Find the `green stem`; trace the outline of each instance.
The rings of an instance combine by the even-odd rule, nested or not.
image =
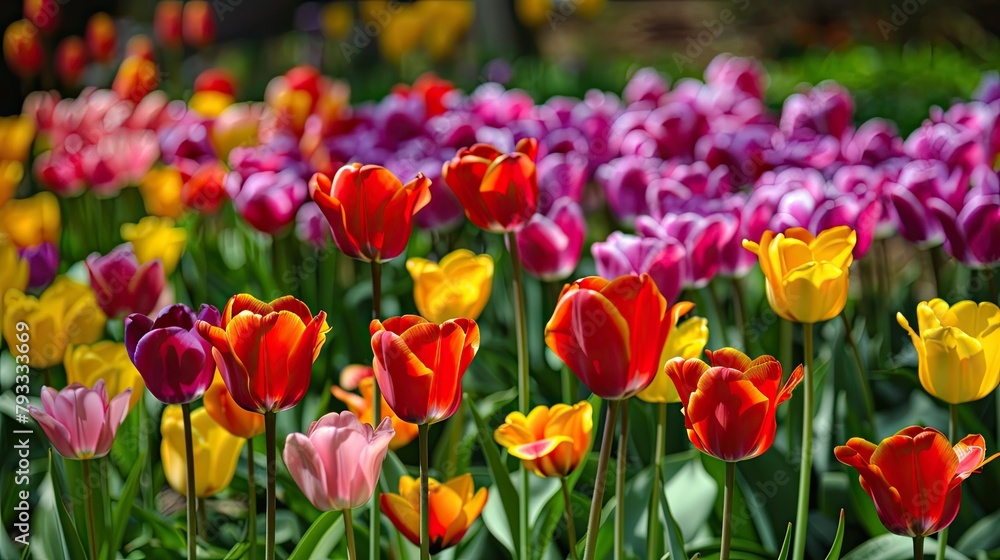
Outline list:
[[[732,513],[735,482],[736,462],[726,462],[726,475],[724,491],[723,525],[722,530],[720,556],[720,560],[729,560],[730,554],[730,547],[732,527]]]
[[[609,402],[600,451],[591,506],[589,514],[584,560],[591,560],[595,559],[597,538],[603,502],[603,494],[605,489],[610,453],[614,435],[616,419],[621,403],[618,399]]]
[[[188,558],[197,558],[196,532],[196,518],[197,520],[195,489],[195,472],[190,403],[182,403],[182,409],[185,441],[186,475],[187,528]]]
[[[572,507],[571,492],[569,485],[565,477],[560,478],[564,503],[565,515],[567,526],[567,533],[571,560],[577,560],[578,557],[576,549],[577,541]]]
[[[657,403],[657,422],[653,461],[655,465],[653,475],[653,486],[647,519],[647,560],[659,560],[661,555],[658,549],[659,539],[655,539],[652,535],[662,535],[663,531],[660,525],[659,502],[662,491],[661,479],[662,475],[662,464],[665,446],[667,415],[667,403]]]
[[[91,560],[97,560],[95,521],[95,517],[93,503],[93,491],[90,474],[90,460],[83,460],[84,490],[87,510],[88,540]]]
[[[869,427],[874,429],[873,405],[871,398],[870,391],[866,389],[867,378],[859,348],[853,336],[853,326],[847,316],[846,311],[840,313],[843,323],[846,337],[856,363],[858,375],[859,386],[862,390],[865,403],[865,414]]]
[[[345,533],[347,541],[348,555],[349,560],[357,560],[357,555],[355,543],[355,538],[353,526],[352,513],[351,509],[343,509],[343,515],[345,526]]]
[[[428,477],[429,463],[428,432],[429,426],[421,423],[418,427],[420,474],[420,560],[429,560],[430,556],[429,549],[430,540],[429,531],[429,486]]]
[[[370,513],[369,556],[370,560],[379,560],[381,551],[381,539],[380,535],[381,523],[379,487],[376,483],[369,508]],[[381,315],[381,288],[382,264],[377,261],[371,261],[372,289],[372,319],[379,319]],[[382,399],[378,383],[373,383],[373,414],[372,418],[373,426],[377,427],[382,419],[381,403]]]
[[[718,322],[715,324],[720,325],[719,329],[722,338],[723,346],[729,347],[730,343],[728,333],[726,326],[729,322],[724,319],[722,308],[721,299],[713,282],[710,282],[707,287],[707,290],[714,309],[716,318]]]
[[[200,538],[207,541],[208,536],[207,533],[207,517],[206,502],[204,498],[198,498],[197,502],[198,518],[198,533]]]
[[[247,438],[247,445],[248,477],[248,517],[247,540],[250,545],[249,554],[250,560],[256,560],[257,550],[257,543],[256,534],[257,530],[256,521],[256,492],[253,442],[252,438]]]
[[[734,319],[739,332],[741,345],[744,349],[749,352],[747,330],[745,319],[744,297],[742,283],[740,279],[736,277],[731,277],[734,312]]]
[[[950,444],[953,445],[958,442],[958,404],[949,404],[949,424],[948,435]],[[946,527],[939,532],[937,537],[938,543],[938,549],[936,559],[941,560],[945,559],[948,546],[948,527]]]
[[[568,366],[564,365],[561,369],[561,388],[562,402],[569,404],[573,404],[576,399],[576,392],[573,383],[573,375]]]
[[[924,537],[913,537],[913,556],[914,560],[924,560]]]
[[[805,363],[802,440],[798,497],[794,543],[794,560],[804,560],[805,554],[810,492],[813,430],[812,431],[813,411],[813,325],[809,323],[803,323]]]
[[[272,411],[264,412],[266,447],[267,499],[266,514],[266,549],[265,556],[266,560],[274,560],[275,556],[276,501],[276,413]]]
[[[523,414],[528,415],[530,409],[528,348],[526,314],[523,279],[516,234],[509,231],[506,236],[508,250],[511,258],[512,272],[512,287],[514,302],[517,351],[518,355],[518,399],[519,409]],[[526,467],[522,463],[520,467],[521,473],[522,491],[519,497],[519,536],[518,549],[520,558],[529,558],[529,539],[528,516],[529,505],[528,472]]]
[[[627,462],[628,428],[628,402],[624,400],[621,410],[620,436],[617,454],[615,527],[615,560],[626,560],[624,548],[625,534],[625,477]]]

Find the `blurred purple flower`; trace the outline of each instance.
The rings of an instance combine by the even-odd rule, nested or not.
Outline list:
[[[791,94],[784,102],[779,125],[783,134],[788,137],[793,137],[805,131],[809,131],[817,135],[828,135],[840,140],[848,132],[852,125],[854,109],[854,103],[849,91],[835,82],[829,81],[820,84],[804,93]]]
[[[875,165],[892,158],[903,156],[903,140],[898,135],[894,124],[884,119],[874,118],[862,124],[841,147],[843,157],[848,163],[857,164]]]
[[[626,156],[614,160],[598,168],[595,175],[597,182],[603,187],[607,201],[612,211],[620,221],[631,222],[636,216],[648,213],[647,198],[647,187],[660,176],[659,160],[634,156]]]
[[[755,98],[761,99],[766,88],[767,75],[758,61],[752,58],[737,57],[726,53],[718,55],[710,62],[705,71],[705,79],[706,83],[716,88],[738,91]]]
[[[308,184],[292,169],[279,172],[265,171],[252,174],[244,180],[238,172],[231,172],[226,178],[226,190],[233,202],[236,210],[245,221],[259,231],[273,235],[285,228],[293,221],[300,207],[308,198]]]
[[[560,198],[567,197],[579,203],[588,177],[587,172],[587,158],[581,154],[576,152],[567,153],[551,153],[540,159],[537,164],[537,171],[539,190],[539,212],[545,212]]]
[[[307,201],[300,208],[295,217],[295,232],[299,240],[316,248],[322,248],[327,246],[332,240],[332,236],[329,224],[326,220],[318,206],[313,201]]]
[[[605,241],[594,243],[590,248],[596,264],[598,275],[607,279],[614,279],[623,275],[648,273],[665,299],[671,302],[676,301],[682,287],[683,277],[682,269],[685,253],[683,246],[676,242],[650,237],[640,237],[615,231]]]
[[[667,214],[660,221],[648,216],[637,217],[636,229],[642,237],[652,237],[673,243],[678,243],[685,248],[685,257],[682,269],[684,288],[701,288],[707,285],[719,270],[721,249],[724,241],[730,241],[734,232],[732,223],[717,215],[702,215],[690,212],[678,214]]]
[[[55,278],[59,265],[59,252],[55,244],[48,242],[43,242],[38,245],[19,249],[20,257],[28,262],[29,271],[28,288],[38,290],[48,286]]]
[[[647,102],[653,105],[658,105],[660,100],[669,90],[669,85],[665,77],[656,70],[649,67],[644,67],[636,71],[625,86],[622,96],[624,101],[629,104]]]

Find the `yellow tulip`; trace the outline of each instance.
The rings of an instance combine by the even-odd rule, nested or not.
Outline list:
[[[68,344],[91,344],[101,337],[107,319],[97,303],[96,297],[89,287],[75,282],[61,275],[37,298],[12,289],[6,293],[4,300],[3,332],[9,346],[15,346],[16,323],[23,321],[28,324],[31,337],[28,354],[31,367],[44,368],[59,364],[63,359]]]
[[[434,323],[441,323],[447,320],[462,317],[474,320],[480,315],[490,297],[495,263],[489,255],[478,255],[466,249],[459,249],[448,254],[437,263],[421,258],[411,258],[406,261],[406,266],[414,281],[414,299],[420,315]]]
[[[706,318],[693,317],[672,328],[665,344],[662,361],[664,364],[674,358],[692,359],[700,357],[703,352],[708,340],[709,332]],[[650,385],[636,395],[641,400],[654,403],[676,403],[681,402],[675,386],[666,373],[663,367],[657,373]]]
[[[24,171],[22,162],[10,160],[0,160],[0,207],[3,207],[13,196],[17,187],[22,180]]]
[[[4,296],[8,291],[23,292],[27,286],[29,275],[28,261],[21,258],[16,247],[12,244],[6,236],[0,234],[0,267],[4,272],[0,276],[0,335],[3,331],[2,322],[4,311]]]
[[[585,459],[590,450],[593,425],[593,411],[589,402],[581,401],[575,405],[557,404],[552,407],[538,406],[526,416],[518,411],[510,413],[503,424],[494,432],[494,439],[508,450],[511,455],[521,460],[525,467],[541,477],[565,477],[574,471]]]
[[[132,389],[129,405],[130,411],[141,399],[146,388],[143,379],[129,357],[124,344],[111,341],[102,341],[89,345],[70,345],[65,352],[64,363],[68,384],[79,383],[87,387],[93,387],[98,380],[104,380],[109,398],[113,398],[127,389]]]
[[[934,299],[929,302],[921,302],[917,307],[918,332],[914,331],[901,313],[897,313],[897,322],[908,331],[918,355],[918,367],[920,383],[928,393],[950,404],[958,404],[982,399],[995,390],[1000,382],[1000,307],[990,302],[977,303],[966,300],[950,306],[943,299]]]
[[[0,118],[0,160],[9,161],[25,162],[29,154],[36,130],[33,118],[26,115],[19,115]]]
[[[187,235],[183,228],[175,227],[172,219],[152,216],[143,217],[137,224],[123,224],[121,228],[121,237],[127,242],[131,242],[136,256],[139,262],[143,263],[156,259],[160,259],[163,265],[165,275],[169,275],[174,271],[186,245]]]
[[[208,90],[194,93],[190,99],[188,104],[190,109],[199,114],[207,118],[216,118],[227,108],[235,102],[233,96],[221,92]]]
[[[139,185],[140,194],[142,195],[146,212],[151,215],[176,219],[183,213],[184,207],[181,196],[183,181],[181,174],[177,169],[167,166],[160,166],[149,170]]]
[[[213,420],[205,408],[200,408],[191,413],[194,463],[195,469],[195,497],[202,498],[212,496],[228,486],[232,481],[245,439],[233,435]],[[185,441],[181,405],[170,405],[164,409],[161,421],[161,460],[165,476],[169,485],[177,492],[183,495],[187,493]]]
[[[257,145],[260,122],[266,107],[264,104],[234,103],[225,108],[214,121],[210,133],[210,140],[218,158],[222,161],[226,161],[230,152],[236,147]]]
[[[28,198],[9,200],[0,210],[0,220],[3,230],[18,247],[30,247],[38,245],[43,242],[58,243],[61,229],[60,212],[57,197],[50,192],[44,191]]]
[[[327,4],[322,8],[320,18],[320,26],[324,37],[335,40],[339,40],[347,36],[351,29],[354,23],[354,13],[350,4],[346,3],[335,3]]]
[[[766,280],[767,298],[773,310],[782,318],[801,323],[814,323],[828,320],[838,315],[846,304],[849,282],[849,268],[853,260],[853,251],[857,238],[856,232],[848,226],[839,226],[823,231],[816,237],[803,228],[792,228],[777,234],[766,230],[759,243],[744,239],[743,247],[757,254]]]

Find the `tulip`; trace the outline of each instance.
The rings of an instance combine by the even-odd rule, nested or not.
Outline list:
[[[71,86],[78,84],[87,63],[87,50],[85,42],[79,36],[70,36],[60,42],[56,48],[55,59],[56,74],[64,85]]]
[[[649,216],[639,216],[636,221],[637,232],[646,237],[653,237],[681,244],[685,250],[685,259],[683,263],[683,279],[685,287],[700,288],[707,286],[720,267],[720,257],[723,246],[722,242],[733,233],[733,223],[715,215],[707,217],[691,212],[680,214],[667,213],[658,221]]]
[[[127,389],[109,401],[104,381],[98,380],[92,389],[77,383],[72,384],[60,391],[44,386],[41,393],[42,409],[29,405],[28,411],[45,433],[58,453],[66,458],[84,460],[99,458],[108,454],[117,431],[129,411],[128,406],[131,390]]]
[[[527,138],[517,143],[514,153],[505,155],[493,147],[485,144],[477,144],[459,151],[452,160],[444,165],[442,173],[445,181],[465,208],[467,217],[477,226],[488,231],[500,233],[515,231],[528,221],[535,212],[538,204],[538,188],[535,165],[538,143],[534,138]]]
[[[145,263],[159,258],[164,270],[164,274],[168,276],[174,271],[183,252],[187,241],[187,233],[183,228],[173,227],[174,223],[171,219],[148,216],[143,218],[136,224],[124,224],[121,228],[121,236],[124,241],[131,243],[139,263]]]
[[[281,231],[294,220],[295,214],[308,197],[308,189],[305,181],[290,169],[278,173],[267,171],[252,174],[244,179],[239,172],[231,172],[226,178],[226,191],[233,200],[234,206],[241,217],[257,230],[273,235]]]
[[[51,243],[45,242],[36,246],[23,248],[18,250],[22,259],[27,262],[30,270],[28,288],[38,290],[48,286],[54,279],[57,273],[59,265],[59,255],[57,246]]]
[[[0,221],[3,233],[9,237],[10,241],[20,248],[31,247],[46,243],[59,244],[61,229],[60,211],[57,197],[50,192],[41,192],[28,198],[9,200],[0,210]]]
[[[935,204],[931,208],[942,224],[954,224],[953,228],[945,228],[947,247],[950,253],[970,267],[981,268],[989,267],[1000,261],[1000,179],[996,172],[985,166],[980,166],[973,170],[971,177],[973,188],[965,194],[965,199],[957,215],[951,206]]]
[[[129,38],[125,46],[125,58],[135,57],[155,62],[155,52],[152,40],[146,34],[136,34]]]
[[[569,276],[575,269],[579,260],[584,240],[586,224],[580,206],[571,199],[563,197],[557,200],[545,214],[536,213],[515,236],[522,265],[527,272],[546,281],[562,280]]]
[[[901,313],[896,314],[899,324],[908,331],[918,356],[918,370],[921,383],[927,392],[953,405],[982,399],[994,391],[1000,383],[1000,308],[990,302],[976,303],[972,301],[962,301],[950,306],[943,299],[934,299],[917,305],[918,328],[916,332]]]
[[[151,215],[175,219],[179,218],[183,212],[184,207],[181,200],[181,191],[183,184],[183,180],[179,171],[172,167],[164,166],[151,169],[139,184],[139,190],[142,196],[146,212]],[[219,189],[222,190],[221,183]]]
[[[375,430],[370,424],[361,422],[352,412],[327,414],[311,424],[306,434],[294,433],[288,435],[283,454],[284,459],[292,478],[314,506],[323,511],[352,509],[363,505],[370,500],[378,480],[382,464],[394,432],[390,420],[384,419]]]
[[[25,292],[29,283],[30,275],[29,260],[21,255],[16,247],[10,243],[6,236],[0,234],[0,268],[4,269],[4,274],[0,276],[0,294],[5,294],[9,291]],[[0,323],[4,323],[4,297],[0,297]]]
[[[692,317],[675,326],[671,329],[663,350],[663,356],[666,362],[676,358],[687,360],[698,358],[703,352],[708,341],[709,332],[706,318]],[[647,388],[639,392],[636,396],[643,401],[654,403],[674,403],[681,402],[680,396],[665,370],[661,368]]]
[[[24,79],[35,75],[41,67],[44,55],[38,30],[30,21],[23,19],[11,23],[6,29],[3,36],[3,47],[4,57],[12,71]]]
[[[24,165],[18,161],[0,160],[0,207],[6,204],[14,195],[17,188],[24,176]]]
[[[803,131],[818,134],[829,135],[839,139],[850,129],[853,120],[854,102],[849,92],[834,82],[826,82],[803,94],[793,94],[786,98],[782,110],[780,128],[785,135],[792,136]]]
[[[473,478],[468,474],[464,474],[443,483],[433,479],[428,480],[429,521],[430,533],[429,552],[434,554],[459,543],[471,525],[479,516],[487,500],[487,488],[482,488],[474,492]],[[400,477],[398,494],[389,493],[380,495],[382,509],[399,532],[415,544],[420,544],[420,532],[419,485],[417,480],[408,476]]]
[[[332,238],[329,226],[319,207],[316,203],[310,201],[302,205],[296,214],[295,221],[295,233],[297,238],[301,241],[317,249],[322,249],[328,245]]]
[[[197,314],[184,304],[176,304],[165,308],[153,319],[141,313],[134,313],[125,318],[125,342],[129,357],[136,366],[150,391],[159,401],[169,404],[190,403],[203,395],[212,382],[216,364],[209,343],[199,336],[196,330],[196,323],[203,322],[218,327],[220,320],[218,309],[203,304]]]
[[[115,24],[112,18],[107,14],[103,12],[99,12],[90,17],[86,25],[85,36],[86,42],[91,58],[98,62],[105,63],[109,62],[113,56],[116,40],[116,33]]]
[[[123,60],[113,81],[112,90],[121,98],[137,103],[150,93],[156,89],[160,81],[160,75],[159,70],[155,62],[139,56],[129,56]]]
[[[4,117],[0,117],[0,160],[9,161],[25,162],[30,153],[36,133],[35,117],[28,113],[30,101],[26,101],[25,114]]]
[[[3,333],[10,348],[16,346],[16,325],[22,321],[29,325],[31,334],[31,344],[27,354],[32,367],[43,369],[59,364],[63,359],[68,344],[90,344],[99,339],[103,333],[107,318],[99,307],[93,292],[87,287],[64,276],[58,278],[37,298],[15,290],[8,290],[4,299]]]
[[[623,99],[630,105],[642,102],[649,102],[656,104],[663,96],[669,92],[669,85],[663,76],[656,69],[649,67],[644,67],[636,71],[629,80],[623,91]]]
[[[837,446],[833,452],[840,462],[857,470],[862,487],[873,500],[878,517],[889,532],[899,535],[919,538],[934,534],[948,527],[956,517],[961,503],[961,483],[998,455],[987,458],[984,439],[979,435],[968,435],[953,446],[943,434],[932,428],[910,426],[883,440],[877,445],[860,438],[852,438],[843,446]]]
[[[751,58],[736,57],[723,53],[712,59],[705,71],[705,80],[708,85],[720,88],[732,88],[754,98],[762,99],[768,79],[766,72],[756,60]]]
[[[662,296],[669,301],[676,299],[682,289],[685,249],[681,244],[671,240],[648,237],[639,237],[614,231],[605,241],[594,243],[591,248],[599,275],[609,280],[628,274],[636,275],[647,274],[652,278]]]
[[[415,424],[432,424],[448,418],[457,411],[462,398],[461,381],[468,366],[478,350],[480,339],[479,328],[473,320],[465,318],[452,319],[437,324],[415,315],[389,318],[384,323],[375,318],[370,326],[376,380],[388,404],[403,421]]]
[[[521,460],[527,468],[540,477],[564,477],[575,471],[590,452],[593,423],[593,411],[589,402],[582,401],[574,405],[557,404],[552,407],[538,406],[526,416],[519,412],[510,412],[503,423],[495,432],[494,437],[499,444],[507,448],[511,455]]]
[[[205,0],[192,0],[185,3],[183,7],[182,28],[182,34],[185,43],[197,49],[202,49],[210,45],[215,41],[216,29],[216,24],[211,5]]]
[[[263,109],[263,104],[233,103],[227,107],[214,119],[209,135],[210,143],[219,159],[225,161],[234,148],[242,146],[251,147],[257,145],[257,140]]]
[[[167,49],[176,49],[181,47],[182,43],[182,16],[183,2],[179,0],[162,0],[156,4],[153,25],[154,33],[158,41]]]
[[[124,344],[111,341],[102,341],[92,344],[71,345],[67,348],[63,363],[69,384],[77,383],[86,387],[95,386],[98,381],[103,382],[110,398],[113,398],[130,390],[130,397],[128,405],[130,411],[141,400],[145,389],[145,384],[141,375],[131,362]]]
[[[840,226],[822,232],[816,237],[803,228],[792,228],[777,234],[766,230],[758,244],[748,240],[743,240],[743,246],[748,250],[757,254],[766,279],[768,300],[773,310],[781,317],[794,322],[814,323],[831,319],[840,313],[846,304],[848,288],[848,270],[853,260],[852,252],[858,236],[850,227]]]
[[[179,196],[183,206],[204,214],[215,214],[227,199],[226,182],[226,170],[220,162],[209,162],[198,167],[192,175],[183,184],[179,192]],[[248,202],[244,207],[245,211],[252,203]],[[296,201],[299,197],[293,193],[293,197]]]
[[[90,275],[91,286],[97,296],[98,304],[109,317],[121,317],[131,313],[148,314],[153,310],[166,284],[162,261],[152,260],[140,265],[129,243],[117,247],[105,256],[93,252],[86,260],[86,265]]]
[[[344,403],[350,411],[354,414],[363,422],[373,425],[374,379],[373,369],[369,366],[356,366],[367,371],[367,375],[356,383],[361,395],[349,392],[342,382],[342,387],[334,386],[331,389],[333,396]],[[406,445],[418,436],[418,427],[399,418],[381,395],[381,404],[380,412],[383,419],[389,418],[395,433],[388,447],[394,450]]]
[[[57,0],[25,0],[23,3],[23,16],[40,30],[47,34],[52,32],[57,28],[60,21],[60,17],[61,3]]]
[[[233,399],[220,375],[216,374],[211,384],[204,394],[204,406],[213,420],[233,435],[249,440],[264,433],[264,419],[261,414],[244,410]]]
[[[193,444],[193,463],[198,474],[194,486],[194,497],[201,498],[209,497],[228,487],[233,478],[244,443],[244,439],[230,433],[214,421],[205,408],[201,408],[190,413]],[[172,405],[165,408],[161,420],[161,459],[165,478],[170,486],[179,494],[188,495],[185,470],[187,462],[181,406]]]
[[[381,166],[353,164],[341,167],[332,180],[321,173],[315,174],[309,182],[309,191],[312,198],[320,207],[330,224],[334,241],[340,250],[350,257],[369,262],[380,262],[390,260],[400,255],[406,247],[411,233],[413,215],[426,205],[430,198],[429,189],[431,181],[421,174],[405,185],[388,170]]]
[[[442,323],[448,319],[465,318],[473,320],[479,317],[491,295],[494,267],[493,259],[488,255],[478,255],[466,249],[458,249],[448,254],[437,263],[421,258],[409,258],[405,265],[414,281],[414,299],[420,315],[434,323]]]

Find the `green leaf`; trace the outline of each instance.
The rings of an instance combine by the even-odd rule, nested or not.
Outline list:
[[[234,545],[232,549],[224,556],[223,560],[236,560],[242,558],[246,554],[250,547],[250,543],[246,541],[240,541]]]
[[[518,542],[518,521],[519,517],[518,506],[518,495],[510,479],[510,475],[486,424],[470,397],[465,395],[464,401],[475,421],[481,446],[489,467],[506,516],[512,544]]]
[[[665,484],[665,494],[674,506],[673,510],[682,535],[686,541],[694,538],[695,534],[702,528],[712,513],[715,500],[718,493],[718,487],[712,477],[707,471],[700,460],[686,462]],[[673,468],[665,457],[663,469]]]
[[[59,482],[50,475],[48,478],[52,486],[55,503],[55,508],[57,512],[62,535],[71,558],[87,558],[88,554],[85,550],[80,539],[78,531],[74,526],[71,517],[66,509],[64,500]],[[49,473],[53,473],[53,458],[51,448],[49,451]]]
[[[186,536],[169,521],[156,513],[148,511],[133,503],[132,513],[138,520],[150,528],[156,536],[161,542],[162,548],[169,550],[186,550]]]
[[[844,556],[842,560],[908,560],[913,558],[912,539],[891,534],[883,534],[867,541]],[[925,558],[933,558],[937,547],[937,541],[927,538],[924,543]],[[970,560],[966,556],[949,547],[946,554],[946,560]]]
[[[146,456],[143,452],[137,459],[122,489],[117,508],[113,514],[113,526],[111,530],[111,539],[107,548],[107,560],[114,560],[121,546],[130,517],[132,506],[139,488],[139,483]]]
[[[839,560],[844,535],[845,525],[845,519],[844,510],[841,508],[839,519],[838,526],[835,538],[830,551],[825,560]]]
[[[660,500],[661,509],[666,525],[666,541],[668,556],[673,559],[682,558],[687,558],[684,548],[684,541],[683,536],[679,527],[671,512],[666,493],[665,485],[663,495]]]
[[[345,531],[342,511],[328,511],[319,516],[306,532],[296,546],[288,560],[309,560],[326,558],[344,536]]]
[[[1000,510],[980,519],[977,523],[967,529],[958,541],[955,547],[962,553],[970,556],[982,551],[990,551],[1000,547],[1000,531],[997,531],[997,527],[1000,526]]]
[[[778,560],[787,560],[790,548],[791,540],[792,527],[792,523],[788,523],[786,530],[785,537],[781,548],[779,553]]]

